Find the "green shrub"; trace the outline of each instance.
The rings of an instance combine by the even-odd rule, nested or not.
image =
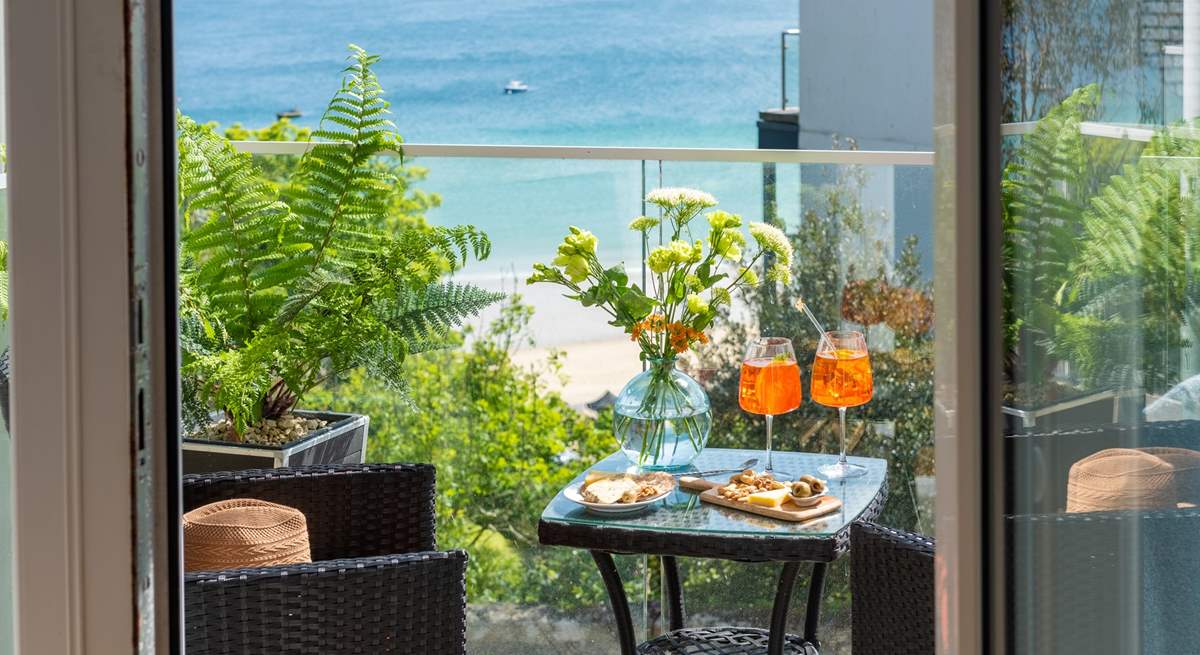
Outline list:
[[[596,603],[602,592],[588,558],[559,549],[537,549],[537,520],[548,501],[578,473],[615,449],[611,434],[570,407],[540,379],[539,371],[516,366],[511,359],[512,350],[529,342],[526,329],[533,310],[515,297],[507,302],[490,328],[459,349],[419,354],[405,363],[411,404],[357,370],[345,382],[310,394],[310,404],[371,416],[369,460],[384,462],[431,462],[438,467],[439,546],[467,548],[471,555],[470,589],[472,599],[560,604]],[[576,578],[582,586],[574,590],[555,581],[570,568],[582,571]]]

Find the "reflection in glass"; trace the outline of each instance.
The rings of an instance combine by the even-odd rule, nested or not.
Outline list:
[[[1004,416],[1011,490],[1008,517],[1014,582],[1009,597],[1014,652],[1082,652],[1098,648],[1123,654],[1192,651],[1200,631],[1189,618],[1200,608],[1200,559],[1188,545],[1200,528],[1193,508],[1200,499],[1200,357],[1200,205],[1197,196],[1199,141],[1193,125],[1200,114],[1200,81],[1188,72],[1200,57],[1200,6],[1190,0],[1147,3],[1111,0],[1076,3],[1032,0],[1009,3],[1004,25],[1002,80],[1006,123],[1002,175],[1004,348]]]

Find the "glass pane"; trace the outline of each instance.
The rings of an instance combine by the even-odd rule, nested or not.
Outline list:
[[[385,384],[374,361],[312,386],[298,407],[370,415],[366,462],[433,462],[437,467],[437,546],[466,549],[469,653],[616,653],[615,630],[604,587],[590,556],[581,550],[538,545],[538,521],[544,515],[588,524],[599,521],[558,495],[592,466],[627,466],[613,433],[613,396],[642,369],[638,344],[600,309],[564,297],[561,287],[526,283],[536,262],[551,263],[573,224],[595,234],[602,263],[645,291],[657,284],[647,253],[671,238],[652,229],[645,240],[627,226],[639,214],[660,215],[644,196],[658,187],[694,187],[715,195],[720,209],[738,214],[748,269],[765,280],[770,257],[749,261],[758,248],[745,224],[762,221],[780,229],[795,255],[786,275],[746,290],[725,304],[706,335],[709,343],[679,359],[710,397],[715,426],[698,463],[735,464],[763,453],[764,420],[742,410],[737,397],[745,343],[759,334],[787,337],[795,344],[804,392],[800,409],[773,419],[779,468],[809,473],[839,452],[838,412],[810,398],[818,334],[794,303],[802,298],[827,328],[864,332],[874,377],[874,398],[849,410],[845,443],[850,457],[870,463],[870,474],[833,491],[845,510],[816,523],[796,525],[723,513],[676,492],[671,501],[697,510],[711,532],[826,535],[858,518],[886,476],[887,503],[876,520],[897,529],[933,534],[932,158],[895,158],[885,151],[930,149],[927,84],[929,15],[880,4],[867,30],[852,29],[854,9],[836,11],[806,3],[808,34],[781,36],[797,22],[795,1],[755,3],[622,4],[508,2],[466,9],[457,2],[418,3],[401,16],[383,3],[357,3],[336,11],[288,4],[289,25],[264,33],[246,13],[197,2],[178,3],[180,110],[199,121],[219,121],[216,132],[238,142],[307,140],[336,84],[347,42],[359,42],[384,56],[377,69],[400,131],[410,144],[499,143],[739,149],[709,161],[688,161],[685,153],[572,158],[553,152],[423,150],[414,144],[404,160],[379,156],[369,166],[398,173],[400,191],[380,231],[385,236],[470,223],[489,235],[491,253],[447,278],[508,295],[455,329],[451,348],[409,355],[405,361],[406,395]],[[768,626],[780,566],[696,558],[680,561],[688,626]],[[788,64],[788,110],[812,117],[814,129],[792,131],[793,148],[871,151],[880,156],[858,164],[824,154],[820,164],[756,156],[755,119],[780,99],[780,54]],[[616,557],[640,639],[666,632],[661,560],[653,555]],[[820,633],[826,651],[850,651],[850,562],[842,556],[827,571]],[[301,149],[277,143],[237,143],[287,204]],[[833,47],[871,54],[868,65],[898,98],[887,108],[876,102],[879,88],[865,78],[852,86],[827,60]],[[801,632],[807,565],[794,592],[791,633]],[[701,214],[686,229],[688,243],[710,236],[710,222]],[[627,520],[644,526],[672,514],[666,505]],[[200,425],[222,420],[221,407],[210,400],[197,415]],[[294,106],[300,115],[262,131],[273,112]],[[528,91],[505,95],[500,88],[515,75],[529,83]],[[902,17],[916,27],[916,37],[888,26]],[[202,226],[213,214],[187,214],[184,227]],[[197,336],[216,324],[195,321],[182,327]],[[731,281],[741,268],[729,263],[719,270]],[[216,35],[237,48],[212,49]]]
[[[1168,653],[1194,650],[1200,561],[1192,544],[1200,528],[1194,506],[1200,499],[1200,285],[1200,211],[1196,191],[1200,146],[1194,126],[1200,114],[1200,6],[1190,0],[1151,2],[1031,0],[1007,4],[1003,27],[1003,169],[1005,377],[1004,414],[1009,496],[1007,518],[1013,578],[1008,591],[1012,652],[1075,652]]]

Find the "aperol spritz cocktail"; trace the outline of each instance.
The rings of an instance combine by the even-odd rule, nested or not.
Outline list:
[[[779,337],[763,337],[754,340],[748,345],[741,369],[739,385],[739,405],[746,412],[764,415],[766,420],[766,471],[773,471],[772,452],[772,422],[774,416],[794,411],[801,404],[801,387],[799,367],[790,340]]]
[[[868,353],[864,350],[837,349],[826,352],[818,352],[814,362],[811,392],[813,401],[828,407],[854,407],[867,403],[873,396],[873,381]]]
[[[795,359],[777,359],[757,358],[742,362],[739,389],[739,405],[743,410],[753,414],[770,415],[779,415],[798,409],[802,399],[799,366]]]
[[[839,411],[840,437],[840,457],[837,463],[821,467],[820,472],[830,479],[842,479],[866,474],[866,468],[856,464],[848,463],[846,455],[846,408],[863,405],[873,397],[873,382],[868,351],[863,334],[852,331],[828,331],[820,341],[813,366],[811,394],[814,402],[829,407],[836,407]]]

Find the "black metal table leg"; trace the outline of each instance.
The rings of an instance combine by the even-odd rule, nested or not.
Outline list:
[[[674,556],[665,556],[661,556],[663,578],[666,586],[668,601],[669,631],[681,630],[684,626],[684,616],[682,594],[677,562]]]
[[[599,570],[609,596],[611,606],[617,626],[619,643],[622,655],[636,655],[636,644],[632,619],[626,595],[618,572],[611,554],[603,551],[593,550],[590,552]]]
[[[767,653],[769,655],[782,655],[787,633],[787,616],[791,597],[796,577],[800,566],[800,562],[786,562],[783,567],[778,584],[772,612]]]
[[[809,587],[809,591],[806,606],[806,612],[804,632],[804,639],[813,645],[818,651],[821,645],[817,635],[827,564],[823,562],[818,562],[813,565]]]

